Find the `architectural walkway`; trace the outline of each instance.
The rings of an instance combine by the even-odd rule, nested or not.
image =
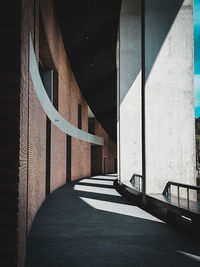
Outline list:
[[[65,185],[51,194],[43,204],[36,217],[32,226],[28,241],[26,267],[101,267],[103,266],[114,267],[122,266],[124,267],[135,266],[200,266],[200,246],[196,241],[190,240],[188,236],[180,232],[134,205],[130,204],[117,193],[113,187],[114,175],[106,175],[87,178]]]

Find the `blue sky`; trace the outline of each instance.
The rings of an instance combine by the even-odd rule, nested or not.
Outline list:
[[[195,117],[200,117],[200,0],[194,0],[194,74],[195,92]]]

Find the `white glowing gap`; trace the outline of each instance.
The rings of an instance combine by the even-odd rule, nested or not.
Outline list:
[[[117,175],[112,175],[108,176],[104,175],[106,176],[100,175],[102,176],[93,176],[90,178],[97,179],[104,179],[113,180],[114,181],[117,177]]]
[[[89,198],[80,197],[82,200],[95,209],[104,211],[116,213],[118,214],[130,216],[138,218],[143,219],[149,220],[157,222],[164,223],[164,222],[151,215],[139,208],[135,206],[130,205],[122,204],[111,202],[100,200],[93,199]]]
[[[74,187],[74,190],[79,191],[81,191],[93,193],[103,194],[107,195],[120,196],[114,189],[110,188],[104,188],[92,186],[88,186],[76,184]]]
[[[84,179],[78,182],[81,183],[96,184],[105,185],[113,185],[113,181],[111,181],[99,180],[95,178],[95,180],[89,179]]]

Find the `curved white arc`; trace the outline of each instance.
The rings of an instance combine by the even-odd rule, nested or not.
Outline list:
[[[30,36],[30,42],[29,63],[29,69],[35,90],[38,97],[41,105],[44,111],[53,124],[62,131],[67,134],[80,140],[94,144],[103,146],[104,144],[104,140],[102,137],[96,136],[81,130],[70,123],[63,118],[57,111],[52,104],[44,88],[39,72],[33,47],[32,40]]]

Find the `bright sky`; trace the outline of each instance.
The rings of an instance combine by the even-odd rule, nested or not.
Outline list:
[[[200,0],[194,0],[194,51],[194,59],[195,63],[194,65],[194,69],[195,77],[194,75],[195,89],[195,118],[200,117]]]

